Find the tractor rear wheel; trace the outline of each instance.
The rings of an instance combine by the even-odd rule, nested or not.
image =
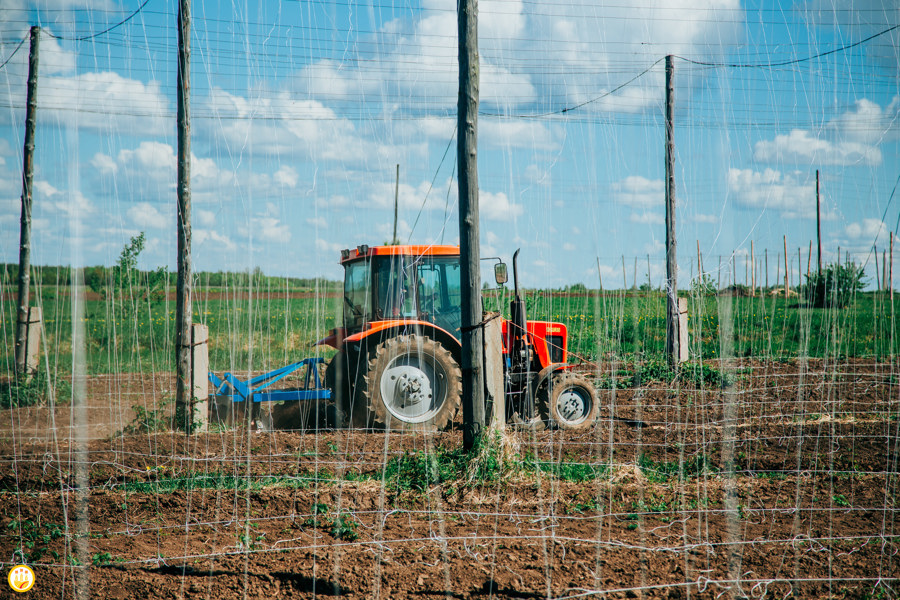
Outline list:
[[[586,377],[572,372],[557,372],[552,375],[548,383],[542,388],[542,411],[546,416],[546,421],[551,425],[564,430],[579,431],[590,428],[594,424],[599,412],[599,404],[594,386],[590,382]]]
[[[380,344],[370,356],[366,376],[356,390],[363,395],[357,400],[355,410],[368,409],[367,421],[374,420],[376,426],[388,429],[444,429],[451,423],[459,408],[461,396],[461,370],[451,353],[440,343],[428,337],[419,335],[404,335],[388,339]],[[360,422],[357,414],[353,421]]]

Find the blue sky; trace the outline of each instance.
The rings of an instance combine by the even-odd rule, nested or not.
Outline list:
[[[732,257],[741,283],[752,240],[761,266],[765,249],[772,283],[786,235],[794,279],[815,235],[815,171],[821,174],[825,260],[833,261],[839,247],[874,272],[871,247],[883,249],[900,213],[900,198],[890,198],[900,175],[900,28],[852,46],[900,23],[898,1],[739,2],[735,0],[570,2],[480,1],[481,101],[479,148],[482,254],[508,257],[520,246],[524,283],[533,286],[598,285],[598,265],[605,287],[621,287],[623,259],[629,279],[650,280],[657,286],[664,274],[664,55],[676,55],[676,178],[679,279],[682,288],[696,272],[697,244],[712,278],[727,281]],[[395,169],[400,164],[400,238],[417,243],[458,242],[454,135],[457,85],[455,1],[229,2],[194,0],[192,48],[194,259],[197,270],[244,270],[259,266],[268,274],[340,278],[339,249],[391,238]],[[142,3],[105,0],[5,0],[0,12],[0,79],[0,262],[16,262],[28,43],[17,48],[32,24],[42,25],[35,188],[33,262],[37,264],[111,264],[130,237],[143,230],[149,240],[140,266],[175,265],[175,1],[151,0],[127,23],[96,36],[132,14]]]

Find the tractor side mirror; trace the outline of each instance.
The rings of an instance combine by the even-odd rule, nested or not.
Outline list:
[[[500,262],[495,264],[494,269],[495,280],[498,285],[504,285],[508,280],[507,266],[504,262]]]

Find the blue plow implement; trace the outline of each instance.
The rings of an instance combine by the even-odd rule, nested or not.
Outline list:
[[[250,400],[254,402],[311,400],[326,400],[331,398],[331,390],[324,387],[319,374],[318,365],[324,362],[324,358],[307,358],[300,361],[252,378],[244,382],[227,371],[221,379],[211,371],[208,375],[209,380],[215,388],[214,396],[231,397],[233,402],[240,402]],[[271,385],[304,366],[308,367],[304,379],[305,384],[303,389],[294,389],[263,391]]]

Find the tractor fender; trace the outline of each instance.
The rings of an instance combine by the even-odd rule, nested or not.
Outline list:
[[[365,345],[371,345],[373,341],[376,345],[385,339],[413,332],[433,339],[445,347],[452,355],[457,364],[461,364],[461,344],[452,334],[430,322],[418,320],[394,320],[372,323],[368,329],[345,338],[342,342],[359,342]]]
[[[574,368],[574,366],[566,363],[553,363],[542,369],[535,377],[534,377],[531,390],[534,398],[535,397],[542,384],[546,381],[555,373],[561,371],[570,370]]]

